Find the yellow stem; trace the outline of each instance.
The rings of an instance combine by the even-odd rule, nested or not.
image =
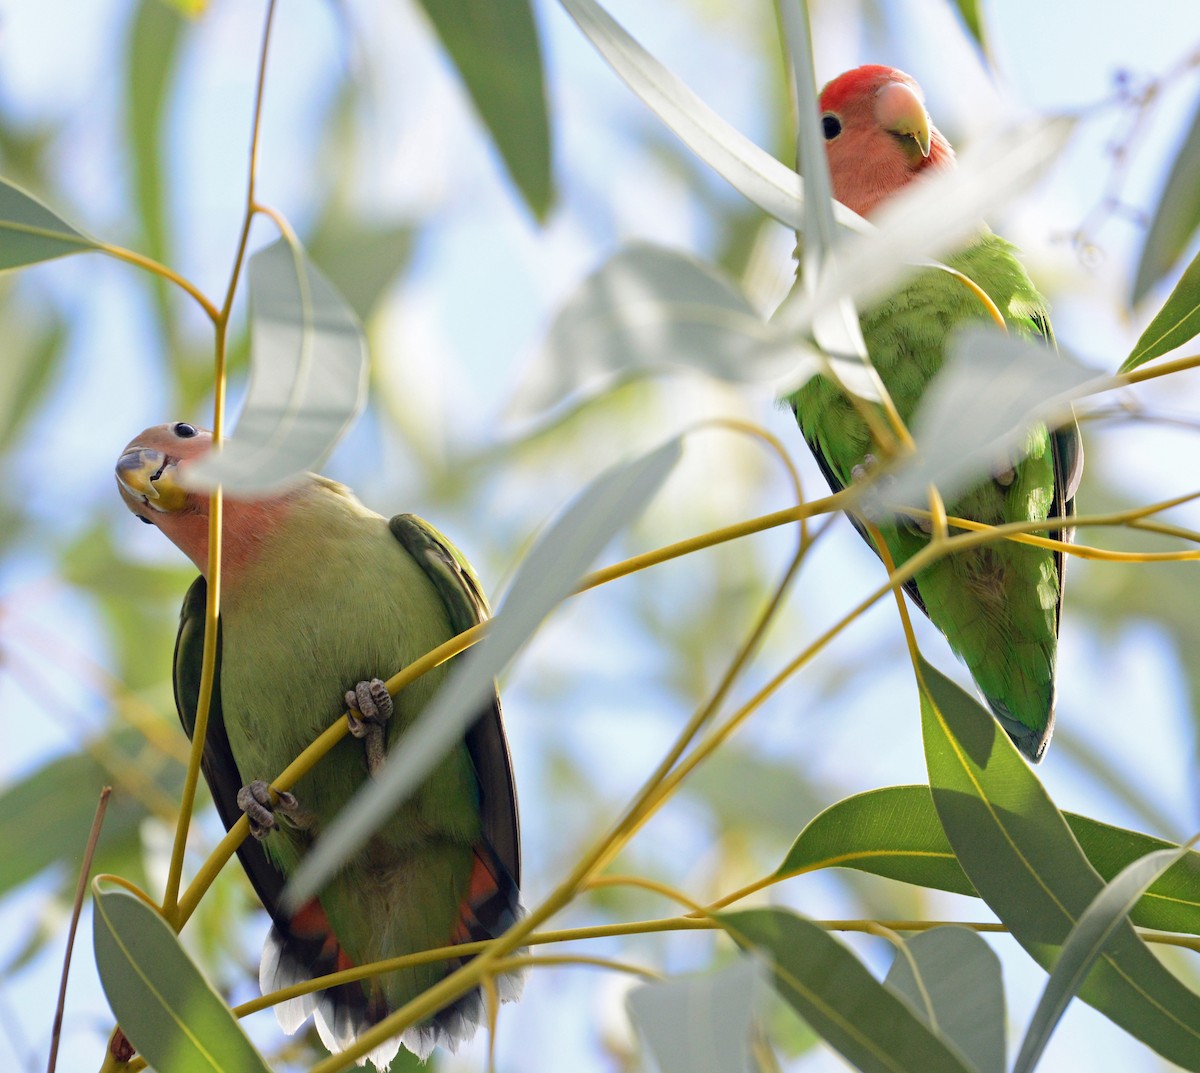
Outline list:
[[[196,301],[211,320],[216,323],[220,315],[214,304],[192,283],[168,267],[142,254],[109,243],[98,243],[97,248],[107,255],[151,272],[176,285]]]

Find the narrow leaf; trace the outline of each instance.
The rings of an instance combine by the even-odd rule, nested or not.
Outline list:
[[[1006,1067],[1005,1002],[1000,961],[989,945],[974,930],[951,926],[914,934],[904,942],[904,950],[898,951],[884,983],[905,998],[923,1020],[958,1047],[980,1073],[1003,1073]]]
[[[723,120],[688,87],[635,40],[594,0],[559,0],[618,76],[691,150],[752,203],[794,230],[803,230],[803,183],[800,177]],[[837,223],[855,230],[869,230],[871,225],[841,204],[835,205]]]
[[[753,958],[745,957],[720,970],[648,984],[631,991],[626,1001],[631,1018],[645,1039],[662,1073],[726,1073],[750,1068],[750,1027],[762,986],[760,967]]]
[[[775,874],[784,876],[831,867],[846,867],[921,886],[973,896],[979,896],[959,864],[940,824],[929,787],[922,785],[888,787],[857,794],[829,806],[801,831]],[[1189,852],[1153,884],[1130,913],[1134,923],[1147,928],[1200,935],[1200,853]],[[1179,848],[1166,841],[1068,812],[1062,814],[1092,867],[1105,881],[1110,880],[1129,864],[1155,850]]]
[[[962,867],[981,896],[1035,961],[1050,969],[1071,932],[1103,886],[1045,790],[993,718],[974,699],[922,660],[919,666],[923,734],[935,807]],[[1200,1070],[1200,999],[1176,979],[1124,922],[1118,928],[1077,994],[1136,1038],[1188,1070]]]
[[[1025,1036],[1013,1073],[1031,1073],[1070,1001],[1086,978],[1091,968],[1106,948],[1110,939],[1148,887],[1188,851],[1181,848],[1157,851],[1131,864],[1099,893],[1073,929],[1056,962]]]
[[[58,216],[33,196],[7,180],[0,179],[0,270],[23,266],[98,248],[96,243]]]
[[[863,1073],[971,1073],[970,1067],[956,1051],[914,1014],[908,1004],[874,978],[850,950],[820,927],[788,911],[770,909],[718,914],[717,920],[738,944],[768,957],[775,989],[821,1037]]]
[[[1180,258],[1200,224],[1200,100],[1190,125],[1174,160],[1144,243],[1136,272],[1131,302],[1137,304]]]
[[[244,494],[264,493],[284,486],[321,463],[359,413],[366,399],[367,345],[357,318],[338,292],[298,248],[281,239],[253,255],[249,264],[252,345],[251,376],[246,401],[233,436],[217,451],[188,468],[188,484],[204,491],[220,483],[229,492]]]
[[[125,890],[105,891],[94,885],[95,899],[94,928],[95,958],[105,992],[124,1034],[153,1068],[174,1073],[268,1073],[268,1066],[249,1041],[230,1010],[188,957],[174,932],[156,911]]]
[[[540,220],[545,218],[553,201],[550,129],[538,33],[529,0],[420,0],[466,87],[499,152],[510,175],[532,212]]]
[[[986,51],[986,45],[982,11],[979,0],[955,0],[955,4],[964,25],[969,33],[981,50]]]
[[[618,531],[640,514],[674,467],[681,453],[679,440],[671,440],[653,452],[605,472],[590,483],[538,541],[524,559],[483,641],[459,659],[456,669],[431,702],[391,750],[385,766],[370,783],[364,786],[320,837],[290,881],[286,898],[296,906],[317,892],[340,865],[360,848],[373,831],[414,791],[430,770],[461,737],[494,687],[494,679],[515,656],[553,608],[572,592],[587,568]]]
[[[1059,422],[1071,419],[1070,400],[1088,385],[1101,379],[1097,373],[1050,347],[1028,342],[983,325],[964,328],[950,338],[946,363],[922,397],[911,423],[918,450],[888,475],[890,479],[864,489],[863,506],[868,511],[883,512],[893,507],[923,502],[930,484],[934,484],[948,502],[997,469],[1006,469],[1034,426],[1045,421]]]
[[[610,385],[617,377],[691,367],[723,380],[772,382],[792,373],[806,357],[813,372],[819,370],[819,361],[811,351],[774,340],[759,315],[735,284],[717,269],[684,254],[645,243],[634,243],[621,250],[589,277],[556,315],[545,343],[515,396],[512,417],[534,416],[580,390]]]
[[[1122,364],[1118,372],[1125,373],[1182,345],[1200,334],[1200,253],[1188,266],[1167,300],[1143,332],[1130,354]]]

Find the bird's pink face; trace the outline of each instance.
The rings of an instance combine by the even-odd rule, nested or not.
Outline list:
[[[918,84],[909,76],[894,68],[872,65],[846,72],[825,86],[819,100],[834,197],[865,217],[925,169],[952,166],[953,150],[929,119]]]
[[[210,450],[212,437],[209,431],[184,422],[153,426],[133,439],[122,453],[116,465],[116,477],[122,498],[133,513],[149,524],[159,524],[165,515],[207,509],[207,498],[185,489],[178,480],[180,468]]]

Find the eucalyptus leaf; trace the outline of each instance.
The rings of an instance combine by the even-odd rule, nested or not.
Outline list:
[[[973,698],[921,659],[919,665],[923,736],[935,807],[958,859],[975,888],[1031,957],[1049,970],[1063,945],[1104,884],[1089,864],[1061,814],[997,722]],[[1200,999],[1169,972],[1125,921],[1117,927],[1077,994],[1136,1038],[1185,1069],[1200,1070]]]
[[[318,468],[366,403],[367,345],[356,315],[300,248],[281,240],[257,252],[249,261],[252,345],[250,382],[245,404],[233,435],[223,445],[188,468],[186,482],[193,488],[206,491],[219,484],[228,492],[243,495],[261,494],[284,487],[308,470]]]
[[[557,314],[542,348],[516,394],[509,415],[518,419],[536,415],[579,391],[608,385],[623,374],[659,372],[674,368],[694,368],[723,380],[770,382],[792,374],[805,360],[814,373],[821,365],[811,350],[773,340],[761,317],[733,282],[717,269],[687,255],[645,243],[634,243],[619,251],[587,279]]]
[[[642,1034],[663,1073],[729,1073],[750,1068],[749,1044],[752,1019],[763,990],[761,966],[751,957],[742,957],[732,964],[715,971],[646,984],[630,992],[626,1000],[631,1019]]]
[[[982,8],[979,0],[955,0],[955,5],[965,27],[980,49],[986,51],[986,45]]]
[[[530,209],[539,220],[545,219],[553,201],[550,126],[537,28],[529,0],[420,0],[466,87],[499,152],[510,175]]]
[[[686,85],[633,38],[594,0],[559,0],[562,5],[620,78],[694,153],[751,202],[792,229],[804,229],[804,186],[801,178],[721,118]],[[870,225],[846,207],[836,203],[834,210],[839,225],[855,230],[870,230]]]
[[[521,564],[484,640],[459,659],[455,670],[414,723],[394,745],[382,770],[356,794],[306,855],[285,892],[287,903],[295,907],[316,893],[341,864],[358,850],[375,829],[414,791],[431,768],[458,742],[493,689],[495,678],[516,655],[555,606],[573,592],[585,570],[619,530],[640,514],[673,469],[681,454],[680,440],[674,438],[647,455],[606,471],[590,483],[539,539]]]
[[[1027,342],[989,326],[972,325],[955,332],[949,340],[945,364],[921,399],[911,425],[918,451],[890,472],[887,481],[874,482],[863,489],[863,508],[878,515],[897,507],[922,503],[932,483],[949,502],[996,470],[1008,468],[1034,426],[1044,422],[1063,423],[1072,420],[1070,402],[1088,386],[1101,380],[1097,373],[1048,346]]]
[[[908,1003],[875,979],[850,950],[822,928],[790,912],[773,909],[718,914],[716,920],[740,946],[762,953],[768,959],[776,991],[824,1040],[863,1073],[974,1073],[960,1053],[914,1014]]]
[[[1200,334],[1200,253],[1188,266],[1163,306],[1142,333],[1130,354],[1122,364],[1119,371],[1125,373],[1186,343]]]
[[[95,885],[94,942],[96,962],[105,993],[126,1037],[154,1069],[181,1073],[269,1073],[269,1068],[250,1042],[230,1010],[187,955],[174,931],[155,910],[125,890],[104,890]]]
[[[968,927],[948,926],[915,933],[904,942],[885,978],[885,985],[904,997],[923,1020],[956,1045],[980,1073],[1004,1073],[1006,1066],[1005,999],[1000,961],[986,941]]]
[[[1173,161],[1143,246],[1135,276],[1131,300],[1135,304],[1141,301],[1151,289],[1179,259],[1200,226],[1200,100],[1190,126]]]
[[[35,197],[9,181],[0,178],[0,270],[19,267],[99,248],[96,243],[58,216]]]
[[[857,794],[828,806],[800,832],[775,874],[781,877],[832,867],[846,867],[929,888],[972,896],[979,896],[959,864],[943,830],[928,785],[910,785],[881,788]],[[1154,883],[1132,909],[1132,922],[1144,927],[1200,935],[1200,853],[1189,852]],[[1063,816],[1092,867],[1105,881],[1110,880],[1129,864],[1154,851],[1179,848],[1171,842],[1064,811]]]

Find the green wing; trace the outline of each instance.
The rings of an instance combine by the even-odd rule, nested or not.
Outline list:
[[[517,803],[509,750],[498,695],[494,694],[466,735],[465,740],[480,785],[482,825],[485,837],[519,889],[520,882],[520,843]],[[389,528],[399,542],[422,568],[436,589],[445,607],[452,629],[458,634],[490,617],[490,609],[479,582],[466,560],[448,540],[428,523],[414,515],[404,514],[390,518]]]
[[[202,665],[207,585],[204,577],[197,577],[188,590],[183,602],[174,658],[174,693],[179,718],[190,740],[194,734]],[[221,632],[218,628],[215,681],[201,766],[219,814],[227,831],[242,815],[235,797],[244,784],[233,757],[226,730],[220,692],[221,650]],[[279,900],[287,878],[270,862],[258,840],[247,838],[238,848],[238,856],[256,893],[273,920],[282,927],[286,926],[286,917],[279,908]]]

